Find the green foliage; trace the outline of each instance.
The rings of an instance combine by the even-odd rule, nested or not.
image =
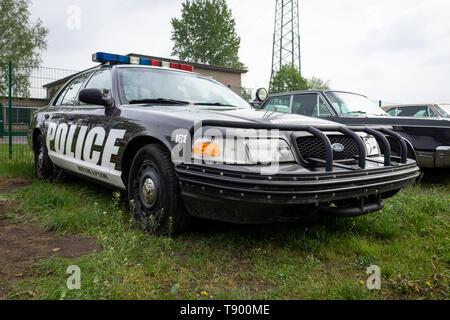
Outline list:
[[[172,55],[177,55],[180,59],[184,60],[220,66],[236,68],[244,68],[244,64],[239,61],[238,53],[240,45],[240,37],[236,34],[235,27],[235,21],[232,16],[232,12],[228,8],[225,0],[186,0],[182,5],[182,15],[181,19],[174,18],[171,20],[172,28],[172,39],[175,43],[173,48]]]
[[[250,89],[242,88],[241,89],[241,97],[246,101],[251,101],[252,99],[252,95]]]
[[[24,97],[28,97],[29,93],[29,77],[32,69],[38,66],[40,62],[40,52],[46,48],[46,38],[48,31],[39,19],[35,22],[30,22],[29,0],[0,0],[0,80],[0,96],[6,96],[8,93],[8,62],[11,61],[13,65],[13,88],[15,96]]]
[[[293,91],[304,90],[308,90],[308,85],[307,81],[299,72],[294,65],[290,64],[286,64],[281,66],[280,70],[273,76],[272,81],[270,85],[270,93],[277,93]]]
[[[274,76],[270,85],[270,93],[280,93],[285,92],[305,90],[314,89],[329,89],[329,81],[325,81],[321,79],[316,77],[306,78],[303,77],[294,65],[290,64],[283,65],[278,72]]]
[[[326,81],[316,77],[312,76],[311,78],[307,79],[307,85],[309,89],[326,90],[330,90],[329,83],[331,81],[327,80]]]

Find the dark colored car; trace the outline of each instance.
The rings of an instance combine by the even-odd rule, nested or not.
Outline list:
[[[51,178],[56,166],[77,175],[127,192],[135,218],[158,232],[179,232],[187,226],[191,216],[241,223],[257,223],[290,220],[312,213],[340,216],[356,216],[379,210],[383,207],[383,199],[393,196],[403,187],[413,183],[418,175],[416,161],[406,158],[406,146],[398,135],[388,130],[354,129],[324,120],[255,110],[231,90],[214,80],[189,71],[191,67],[172,63],[169,68],[161,68],[162,62],[142,59],[132,61],[141,65],[128,65],[127,57],[98,53],[94,60],[108,63],[78,75],[67,83],[56,95],[48,106],[35,113],[29,139],[35,153],[36,174],[40,178]],[[402,152],[399,158],[391,154],[391,146],[386,137],[391,137],[402,145]]]
[[[409,104],[407,105],[399,105],[383,106],[382,109],[386,111],[390,116],[399,117],[412,117],[431,118],[435,118],[446,119],[450,120],[450,104]]]
[[[443,119],[417,118],[412,117],[406,118],[392,117],[365,96],[349,92],[325,90],[310,90],[276,94],[272,94],[261,104],[260,108],[269,111],[275,110],[284,113],[290,113],[335,121],[350,126],[380,126],[391,129],[406,139],[409,146],[408,156],[416,159],[420,167],[427,168],[450,168],[450,121]],[[398,145],[394,144],[394,153],[398,155]]]

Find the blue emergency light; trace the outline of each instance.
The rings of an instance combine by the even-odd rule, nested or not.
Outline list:
[[[194,70],[193,66],[182,64],[163,61],[154,60],[132,56],[126,56],[107,53],[101,52],[97,52],[92,55],[92,61],[100,63],[121,64],[128,64],[143,65],[152,66],[165,67],[187,71],[192,71]]]

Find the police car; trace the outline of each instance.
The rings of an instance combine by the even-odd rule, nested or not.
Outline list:
[[[61,88],[48,105],[35,113],[28,140],[35,153],[36,176],[41,179],[50,179],[58,168],[127,193],[135,218],[148,228],[160,232],[179,232],[186,228],[192,216],[239,223],[259,223],[293,220],[311,213],[345,217],[356,216],[383,209],[383,199],[393,196],[402,188],[414,182],[418,174],[416,162],[406,157],[406,146],[403,138],[388,130],[360,127],[351,128],[325,120],[254,109],[231,90],[213,79],[194,73],[191,66],[99,52],[93,55],[93,60],[101,64],[97,67],[77,75]],[[391,153],[393,140],[402,150],[398,156]]]

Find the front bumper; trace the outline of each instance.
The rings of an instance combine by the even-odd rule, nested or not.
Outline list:
[[[307,169],[297,164],[285,165],[281,166],[278,174],[272,176],[262,175],[255,171],[255,167],[217,165],[213,166],[201,165],[187,165],[183,164],[176,166],[176,171],[179,177],[183,197],[189,213],[194,216],[238,223],[259,223],[286,220],[291,220],[309,213],[322,213],[341,216],[355,216],[379,210],[383,207],[382,199],[390,197],[403,187],[413,183],[419,174],[419,169],[414,161],[408,160],[403,164],[395,163],[387,168],[378,162],[367,161],[366,169],[352,171],[342,168],[338,168],[331,172],[327,172],[324,168]]]
[[[377,129],[364,127],[277,125],[226,122],[210,120],[202,122],[204,126],[280,130],[292,141],[291,147],[296,145],[297,135],[302,132],[315,136],[324,148],[324,155],[302,158],[299,148],[292,148],[296,155],[296,163],[280,164],[273,175],[263,174],[265,168],[261,166],[248,166],[213,164],[177,164],[175,168],[178,175],[184,202],[189,213],[194,216],[238,223],[260,223],[291,220],[310,214],[322,214],[338,216],[356,216],[380,210],[384,207],[383,199],[391,197],[403,187],[413,183],[420,173],[415,161],[407,159],[407,147],[404,138],[392,131],[382,128]],[[335,161],[332,145],[327,135],[331,132],[338,132],[353,139],[357,143],[358,153],[354,158],[351,165]],[[366,151],[362,138],[355,132],[365,132],[376,138],[383,155],[376,158],[366,156]],[[394,139],[400,147],[399,155],[395,156],[391,154],[392,147],[387,137]]]
[[[425,168],[450,168],[450,146],[438,146],[435,151],[419,151],[421,150],[416,151],[418,166]]]
[[[450,146],[441,146],[436,148],[435,165],[436,168],[450,168]]]

